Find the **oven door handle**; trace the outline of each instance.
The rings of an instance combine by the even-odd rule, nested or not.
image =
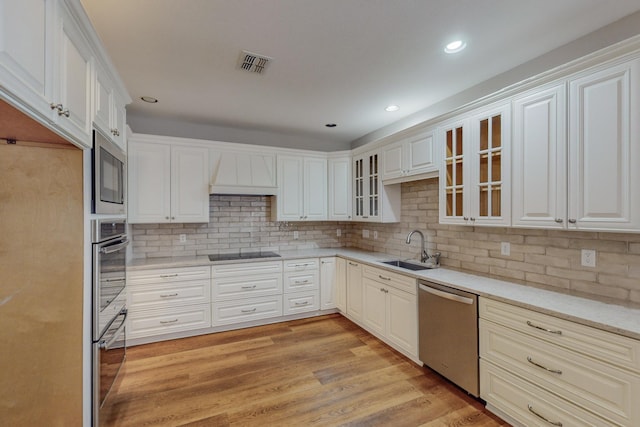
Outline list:
[[[116,252],[124,248],[129,245],[130,241],[127,239],[116,245],[107,246],[100,249],[100,252],[104,254],[108,254]]]
[[[118,338],[120,336],[126,325],[127,310],[126,308],[122,310],[120,314],[125,316],[122,322],[122,323],[114,333],[112,337],[107,341],[101,341],[100,344],[100,349],[109,350],[109,349]]]

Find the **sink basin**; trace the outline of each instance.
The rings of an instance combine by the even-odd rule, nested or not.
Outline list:
[[[393,266],[410,270],[416,271],[433,268],[434,267],[424,264],[420,264],[399,260],[393,260],[391,261],[381,261],[382,263]]]

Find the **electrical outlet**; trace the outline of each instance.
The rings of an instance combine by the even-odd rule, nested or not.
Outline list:
[[[338,229],[336,231],[336,236],[339,237],[341,236],[341,231],[342,230]]]
[[[501,255],[506,256],[510,256],[510,243],[508,242],[501,242]]]
[[[596,252],[595,250],[591,250],[583,249],[581,252],[581,264],[582,266],[591,267],[595,267],[596,265]]]
[[[373,233],[373,237],[374,239],[378,239],[378,232],[374,230]]]
[[[186,234],[180,234],[179,236],[179,240],[181,243],[185,243],[186,241]]]
[[[299,233],[298,231],[294,231],[293,234],[293,239],[295,240],[299,239]]]
[[[364,230],[363,228],[362,233],[362,237],[365,238],[369,238],[370,235],[369,230]]]

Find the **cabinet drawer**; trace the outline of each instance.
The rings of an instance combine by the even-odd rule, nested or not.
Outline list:
[[[244,322],[259,319],[282,316],[282,295],[273,296],[245,299],[238,301],[229,301],[213,303],[211,308],[213,313],[213,326]]]
[[[127,285],[167,283],[172,282],[206,279],[209,279],[211,274],[211,270],[209,266],[203,266],[201,267],[175,268],[144,270],[138,270],[127,272]]]
[[[193,281],[161,284],[142,285],[132,286],[127,290],[128,302],[128,307],[134,311],[140,310],[164,308],[194,304],[210,303],[210,279]]]
[[[494,363],[518,375],[539,386],[559,395],[584,408],[623,425],[640,425],[640,406],[635,401],[640,394],[640,376],[605,363],[565,349],[480,318],[480,352],[481,358]]]
[[[232,264],[214,265],[211,268],[211,273],[213,278],[250,275],[259,274],[279,273],[282,272],[282,261],[270,262],[257,262]]]
[[[309,258],[305,259],[299,259],[284,261],[284,272],[300,272],[312,270],[318,270],[319,266],[318,258]]]
[[[284,315],[296,314],[297,313],[319,310],[319,291],[312,292],[301,292],[290,294],[284,294],[284,309],[283,311]]]
[[[282,277],[281,273],[270,273],[265,275],[219,278],[214,278],[212,281],[213,297],[211,300],[215,302],[248,297],[253,297],[282,294]]]
[[[598,417],[554,395],[527,382],[488,362],[480,360],[480,375],[481,397],[489,404],[527,426],[543,426],[560,425],[564,427],[581,426],[610,426],[617,425]]]
[[[406,276],[374,267],[363,265],[363,276],[370,279],[396,288],[413,294],[417,294],[416,285],[416,279]]]
[[[479,312],[480,317],[525,333],[532,336],[603,361],[640,373],[640,341],[614,334],[594,328],[508,304],[480,297]]]
[[[207,328],[211,327],[211,321],[210,304],[200,304],[181,307],[158,310],[152,310],[140,312],[129,311],[127,334],[128,338],[138,338],[203,328]]]
[[[288,272],[284,273],[284,292],[294,292],[315,290],[319,290],[319,273],[316,269],[315,271],[301,272]]]

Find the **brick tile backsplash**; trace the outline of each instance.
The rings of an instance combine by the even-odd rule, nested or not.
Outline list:
[[[640,234],[622,233],[576,232],[555,230],[447,225],[438,223],[438,178],[401,184],[402,192],[402,214],[400,223],[385,224],[350,222],[279,222],[271,220],[271,203],[276,199],[268,196],[238,196],[210,195],[210,222],[206,224],[132,224],[133,254],[134,258],[213,254],[246,250],[283,250],[325,247],[351,247],[387,253],[402,258],[418,258],[420,249],[419,236],[415,236],[409,245],[405,243],[406,236],[413,228],[424,232],[429,253],[440,251],[443,266],[521,283],[575,293],[600,299],[640,303]],[[597,251],[595,268],[580,266],[581,249],[593,249]],[[500,242],[510,242],[511,248],[509,257],[501,255]],[[370,230],[369,238],[362,238],[362,230]],[[179,242],[179,234],[186,234],[186,243]],[[336,229],[341,229],[342,236],[336,237]],[[299,238],[294,240],[293,231],[298,231]],[[378,231],[378,238],[374,239],[374,231]]]

